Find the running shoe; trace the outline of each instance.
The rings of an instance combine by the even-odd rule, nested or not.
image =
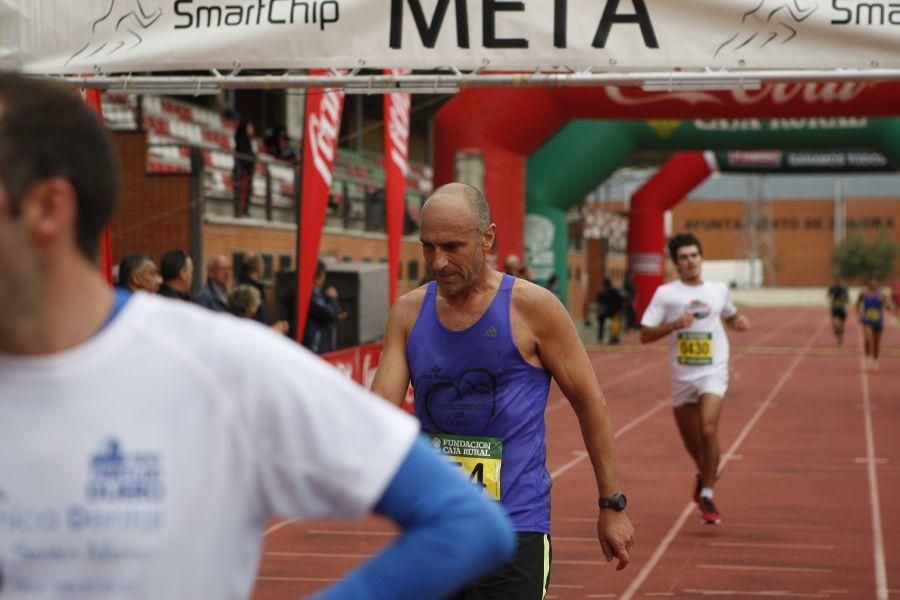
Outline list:
[[[693,501],[698,504],[700,503],[700,496],[703,486],[702,476],[698,473],[695,478],[695,485],[693,495]]]
[[[700,497],[698,504],[698,510],[702,524],[715,525],[720,524],[721,520],[721,515],[710,498]]]

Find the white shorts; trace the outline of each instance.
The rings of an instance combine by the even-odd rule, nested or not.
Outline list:
[[[700,395],[708,393],[724,398],[728,385],[728,373],[726,369],[697,379],[685,381],[679,380],[672,380],[672,402],[675,407],[698,402]]]

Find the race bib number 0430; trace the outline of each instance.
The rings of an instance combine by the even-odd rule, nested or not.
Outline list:
[[[467,436],[458,436],[442,434],[430,434],[433,446],[452,464],[458,466],[466,477],[489,497],[495,500],[499,501],[501,497],[500,486],[500,477],[502,462],[502,439],[494,438]]]
[[[678,332],[677,339],[677,351],[678,365],[696,366],[711,365],[713,361],[712,332]]]

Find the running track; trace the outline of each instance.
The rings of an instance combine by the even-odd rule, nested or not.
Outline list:
[[[880,373],[864,376],[860,356],[861,336],[858,325],[849,319],[844,349],[836,349],[825,308],[761,308],[749,310],[753,331],[732,336],[732,377],[720,426],[724,471],[715,497],[724,517],[722,526],[699,525],[690,500],[694,469],[681,445],[668,404],[669,373],[664,343],[593,348],[590,357],[604,390],[616,430],[622,483],[629,496],[629,513],[637,529],[630,567],[619,573],[604,561],[595,537],[596,489],[573,411],[555,388],[547,405],[548,466],[554,477],[552,522],[554,557],[549,598],[822,598],[851,599],[900,597],[900,327],[888,324],[884,333]],[[323,522],[272,522],[253,600],[291,599],[321,589],[392,540],[393,526],[375,517],[359,523]]]

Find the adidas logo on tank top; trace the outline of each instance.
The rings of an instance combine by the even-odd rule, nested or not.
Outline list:
[[[497,338],[498,336],[498,331],[495,326],[491,326],[490,328],[486,330],[483,334],[483,337]]]

